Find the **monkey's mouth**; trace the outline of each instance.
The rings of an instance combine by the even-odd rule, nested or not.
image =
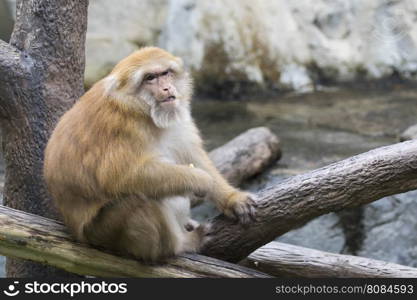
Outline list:
[[[161,101],[161,103],[167,103],[172,102],[176,100],[176,97],[174,96],[170,96],[166,98]]]

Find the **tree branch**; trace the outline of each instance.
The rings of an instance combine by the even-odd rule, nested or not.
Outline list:
[[[304,174],[292,177],[277,185],[263,190],[258,196],[256,216],[257,220],[245,227],[232,221],[221,215],[212,220],[212,238],[203,250],[203,254],[224,260],[234,262],[240,261],[255,250],[290,230],[298,227],[318,216],[345,208],[359,206],[393,194],[405,192],[417,188],[417,140],[406,142],[379,148]]]
[[[335,254],[311,249],[277,242],[271,242],[252,253],[241,263],[245,266],[250,267],[274,276],[281,277],[327,278],[417,278],[417,269],[405,266],[372,259],[347,255]]]
[[[196,278],[205,277],[219,277],[242,278],[259,277],[263,278],[268,276],[260,272],[236,265],[199,255],[185,255],[169,260],[167,264],[161,265],[147,265],[133,259],[121,257],[94,249],[86,245],[74,242],[66,231],[66,227],[60,222],[5,207],[0,205],[0,254],[10,257],[25,259],[54,266],[76,274],[104,277],[149,277],[153,278],[162,277]]]

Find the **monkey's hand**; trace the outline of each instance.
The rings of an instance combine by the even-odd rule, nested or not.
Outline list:
[[[227,216],[231,218],[239,220],[243,224],[248,224],[251,220],[255,220],[255,196],[249,193],[236,190],[231,194],[228,197],[220,209]]]
[[[204,198],[209,192],[213,190],[214,186],[214,181],[212,177],[205,171],[201,169],[197,168],[193,168],[189,171],[191,171],[193,175],[197,179],[193,186],[192,187],[192,191],[193,195],[200,198]]]

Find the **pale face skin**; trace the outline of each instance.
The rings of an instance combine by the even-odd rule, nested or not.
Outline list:
[[[151,94],[158,103],[164,105],[162,104],[174,102],[177,100],[178,94],[177,90],[174,84],[174,75],[172,70],[168,69],[162,71],[156,70],[150,73],[145,74],[143,82],[144,86]]]
[[[167,66],[166,67],[156,66],[147,70],[144,74],[140,84],[139,100],[140,99],[149,105],[149,114],[152,118],[156,126],[162,128],[167,128],[176,123],[191,119],[190,118],[188,105],[189,103],[189,94],[187,85],[181,82],[182,75]]]

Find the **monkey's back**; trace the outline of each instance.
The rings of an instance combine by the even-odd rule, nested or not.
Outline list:
[[[139,131],[137,122],[130,116],[114,107],[100,95],[99,86],[95,86],[88,92],[67,112],[60,119],[50,138],[45,151],[44,168],[44,177],[49,191],[56,206],[64,218],[65,222],[79,239],[83,239],[82,231],[85,224],[91,220],[102,206],[117,194],[118,184],[123,175],[129,173],[136,157],[135,153],[140,147],[140,137],[135,138],[139,144],[129,143],[132,139],[132,135],[137,135]]]

